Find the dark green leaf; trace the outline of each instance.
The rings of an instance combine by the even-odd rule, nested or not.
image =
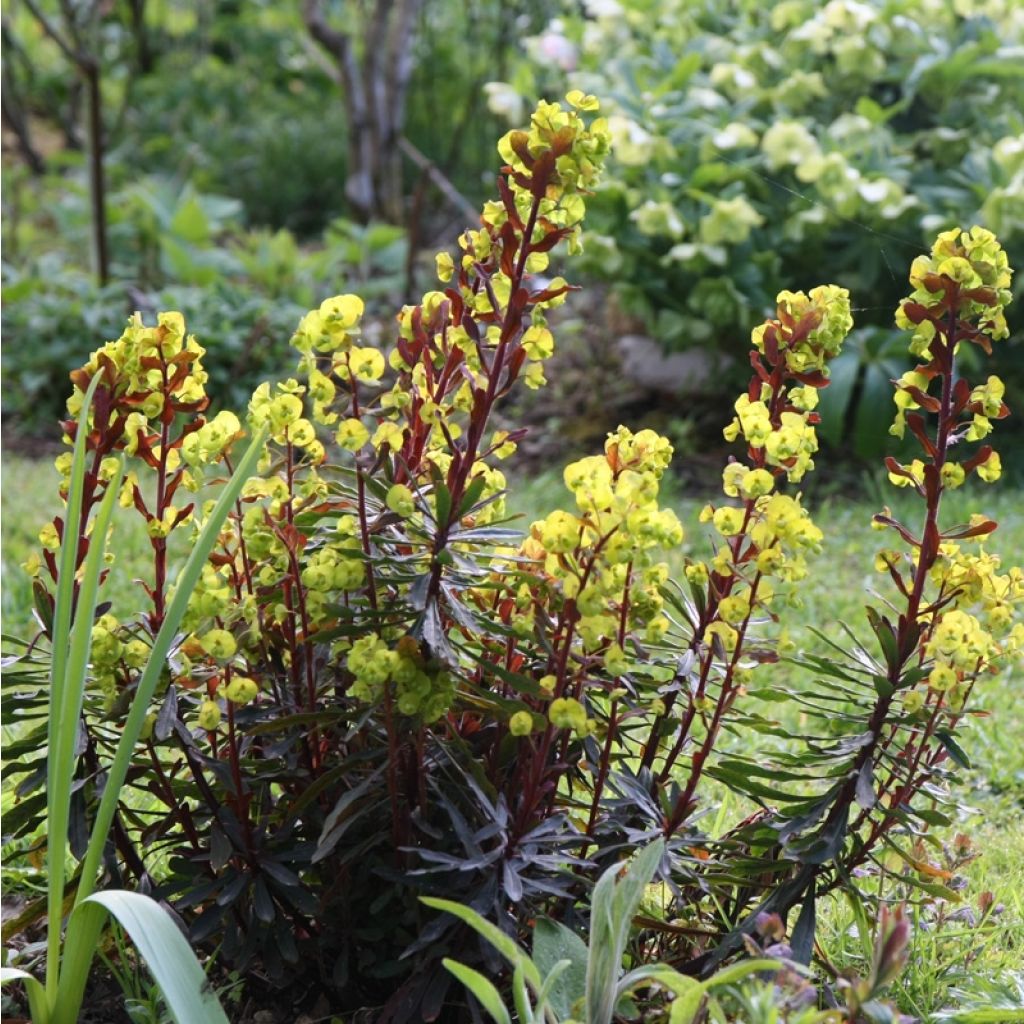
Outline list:
[[[172,684],[168,688],[165,698],[158,713],[153,732],[154,737],[161,742],[166,741],[171,735],[174,729],[174,724],[178,716],[177,687]]]
[[[449,522],[451,510],[451,493],[443,481],[439,479],[434,482],[434,494],[436,509],[436,521],[441,527],[446,526]]]
[[[480,498],[486,485],[486,479],[481,473],[473,478],[466,489],[459,506],[458,517],[460,518],[466,514],[476,503]]]
[[[795,926],[791,938],[791,946],[796,962],[806,965],[810,963],[816,927],[815,891],[812,885],[805,897]]]
[[[954,762],[966,769],[970,769],[971,765],[968,757],[947,729],[936,729],[935,735]]]

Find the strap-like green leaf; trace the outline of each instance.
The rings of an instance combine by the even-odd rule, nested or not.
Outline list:
[[[16,968],[2,967],[0,971],[0,986],[16,982],[24,983],[29,1003],[29,1007],[33,1021],[39,1023],[45,1021],[47,1015],[46,996],[45,988],[34,976],[23,970]]]
[[[500,994],[494,985],[483,975],[474,969],[445,957],[442,962],[448,971],[468,989],[497,1024],[511,1024],[511,1017],[501,998]]]
[[[740,961],[718,971],[704,983],[707,988],[715,987],[723,985],[734,984],[750,975],[765,971],[778,971],[787,966],[777,959],[761,958]]]
[[[48,903],[48,929],[59,938],[61,929],[61,913],[72,786],[74,781],[76,733],[82,710],[92,644],[92,633],[111,517],[118,497],[124,468],[122,459],[114,476],[109,482],[93,525],[87,554],[82,567],[78,598],[71,633],[69,653],[62,687],[59,714],[62,724],[55,739],[56,762],[48,767],[48,786],[56,791],[48,815],[48,866],[51,889],[55,879],[60,886],[60,900]],[[47,970],[48,995],[52,1004],[57,991],[59,956]]]
[[[208,518],[176,583],[175,590],[140,679],[110,768],[81,869],[75,906],[80,906],[95,888],[101,858],[130,762],[158,682],[189,601],[222,527],[261,454],[266,437],[266,427],[262,427],[256,434]],[[61,970],[56,997],[54,1024],[73,1024],[82,999],[92,951],[98,938],[100,925],[94,916],[72,914],[65,942],[68,959],[74,958],[68,968]]]
[[[94,888],[102,852],[131,758],[157,685],[172,644],[209,555],[215,545],[222,526],[261,455],[268,430],[263,426],[252,439],[250,446],[218,499],[193,547],[185,566],[176,580],[174,594],[153,644],[149,658],[143,671],[110,769],[82,868],[78,902],[84,900]]]
[[[59,559],[52,632],[52,656],[50,672],[50,704],[48,726],[47,772],[47,811],[50,833],[66,836],[70,792],[57,781],[63,776],[59,753],[65,746],[61,738],[66,730],[73,735],[77,728],[77,717],[70,721],[66,715],[65,700],[68,660],[70,656],[72,613],[75,601],[75,576],[83,498],[89,409],[102,375],[96,374],[84,395],[73,450]],[[48,888],[48,921],[46,992],[48,1002],[51,1006],[56,998],[60,957],[60,926],[65,876],[65,842],[49,843],[47,854]]]
[[[73,912],[71,925],[81,925],[81,932],[98,936],[109,914],[118,921],[145,961],[162,994],[168,1009],[176,1024],[228,1024],[228,1020],[197,959],[173,919],[152,899],[141,894],[121,891],[108,891],[92,895]],[[96,947],[69,944],[67,970],[87,974]],[[73,1024],[78,1013],[65,1014],[65,1006],[59,1005],[52,1024]]]
[[[515,968],[522,968],[524,975],[534,992],[539,992],[542,982],[539,972],[533,962],[519,947],[513,939],[472,909],[459,903],[434,897],[421,897],[421,902],[430,907],[450,913],[466,923],[482,936]]]

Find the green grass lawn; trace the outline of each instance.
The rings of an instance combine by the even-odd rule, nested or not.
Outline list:
[[[903,1010],[923,1018],[951,1002],[953,989],[967,987],[977,979],[1001,975],[1019,964],[1024,943],[1024,719],[1021,709],[1024,687],[1021,676],[988,677],[976,704],[992,714],[974,720],[963,742],[973,763],[973,771],[963,773],[958,796],[964,806],[956,828],[971,837],[979,856],[965,868],[961,904],[947,908],[948,921],[938,930],[922,916],[915,931],[910,962],[896,986]],[[808,626],[834,633],[840,619],[862,631],[864,602],[874,587],[884,590],[885,579],[872,570],[872,560],[881,536],[870,528],[871,515],[885,500],[911,524],[915,521],[913,499],[904,492],[866,483],[863,498],[827,498],[812,512],[827,536],[823,551],[812,561],[810,578],[803,587],[803,607],[788,612],[785,625],[798,646],[817,643]],[[32,635],[31,587],[19,565],[36,546],[37,529],[57,510],[56,476],[49,463],[4,454],[2,500],[3,554],[3,632],[23,638]],[[1024,561],[1024,494],[998,487],[955,492],[945,507],[945,524],[966,520],[972,510],[983,509],[1001,524],[988,547],[1003,554],[1004,565]],[[105,597],[126,614],[139,605],[136,578],[149,578],[149,543],[137,515],[120,513],[114,547],[117,556]],[[850,909],[840,897],[822,912],[820,932],[823,954],[838,968],[857,967],[865,958]],[[524,515],[523,526],[546,511],[569,504],[569,496],[556,474],[540,474],[513,491],[513,507]],[[688,530],[684,549],[671,557],[677,566],[688,551],[701,552],[706,548],[705,529],[696,522],[701,503],[670,493],[665,502],[677,508]],[[981,927],[973,927],[967,913],[987,891],[1002,909]],[[797,715],[773,705],[773,714]]]
[[[2,527],[2,587],[0,605],[4,634],[27,639],[37,631],[32,612],[32,589],[30,579],[21,567],[30,552],[38,551],[38,530],[60,510],[61,504],[57,491],[59,480],[51,460],[36,460],[4,453],[2,460],[2,491],[0,495],[0,511]],[[113,608],[128,614],[139,607],[141,590],[135,580],[152,577],[152,559],[148,536],[141,518],[133,511],[119,510],[115,514],[116,541],[111,545],[115,560],[109,579],[105,586],[103,599],[112,602]],[[185,552],[186,544],[184,537],[173,534],[169,542],[171,567],[176,566],[175,557]]]

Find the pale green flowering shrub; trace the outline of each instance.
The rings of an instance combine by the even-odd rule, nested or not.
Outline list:
[[[894,333],[888,312],[902,294],[899,269],[939,232],[957,223],[979,224],[997,234],[1015,265],[1024,257],[1024,79],[1012,72],[1024,43],[1024,8],[1020,4],[913,0],[895,5],[879,0],[792,0],[768,5],[757,0],[716,0],[698,5],[685,0],[591,0],[581,5],[565,4],[532,51],[537,59],[517,69],[509,84],[526,97],[567,84],[602,94],[614,145],[608,174],[590,206],[586,268],[609,282],[624,311],[667,348],[706,346],[730,352],[742,373],[744,325],[771,312],[778,291],[815,284],[820,266],[852,294],[871,295],[835,372],[837,384],[823,400],[823,436],[833,443],[854,427],[856,453],[875,457],[887,443],[880,419],[846,409],[859,392],[868,408],[887,402],[888,379],[907,369],[906,348]],[[574,56],[569,71],[544,56],[559,38]]]

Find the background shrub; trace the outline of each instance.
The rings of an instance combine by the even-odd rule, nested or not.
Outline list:
[[[573,85],[605,96],[616,143],[608,177],[593,201],[585,267],[611,283],[618,302],[667,348],[701,347],[733,353],[741,367],[745,323],[769,310],[781,288],[810,287],[828,265],[833,281],[866,298],[857,312],[858,333],[834,369],[823,433],[833,443],[852,435],[857,454],[876,456],[885,446],[876,411],[886,400],[888,381],[907,367],[888,317],[904,286],[899,268],[940,229],[967,221],[995,230],[1018,265],[1024,255],[1024,81],[1018,54],[1024,42],[1024,12],[1014,4],[791,0],[774,4],[720,2],[651,4],[648,0],[595,0],[580,11],[567,7],[530,46],[534,62],[517,67],[510,89],[531,96]],[[1018,379],[1021,357],[1002,352],[999,367]],[[562,66],[548,55],[566,53]]]

